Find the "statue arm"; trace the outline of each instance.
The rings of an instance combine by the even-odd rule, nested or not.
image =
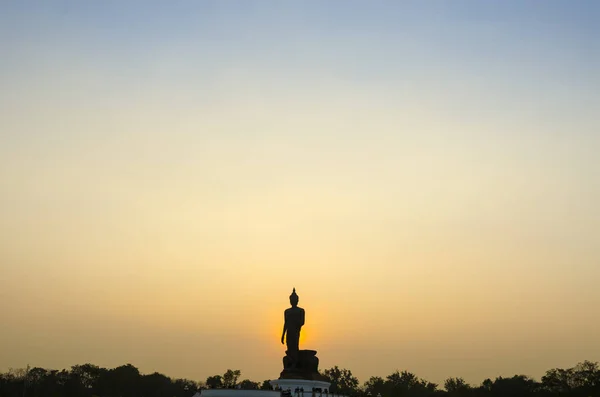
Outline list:
[[[284,344],[284,339],[287,329],[287,322],[284,316],[284,322],[282,334],[281,339],[281,343]]]

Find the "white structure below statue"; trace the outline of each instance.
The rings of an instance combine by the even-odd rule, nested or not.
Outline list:
[[[280,397],[284,396],[299,397],[348,397],[333,393],[328,393],[330,385],[329,382],[320,381],[288,379],[279,379],[269,381],[274,390],[256,390],[234,389],[203,389],[192,397]],[[321,390],[313,392],[313,388]]]
[[[313,388],[322,390],[315,395],[318,396],[322,393],[326,395],[325,391],[329,392],[330,382],[310,380],[296,379],[277,379],[269,381],[274,390],[290,391],[292,395],[296,395],[297,390],[303,390],[306,396],[311,396]]]
[[[272,390],[255,390],[233,389],[204,389],[192,397],[258,397],[280,397],[280,392]]]

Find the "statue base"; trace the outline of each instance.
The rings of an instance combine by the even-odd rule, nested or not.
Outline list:
[[[283,359],[283,364],[284,368],[280,375],[279,379],[291,379],[317,381],[327,381],[319,372],[318,369],[319,360],[316,354],[317,352],[313,350],[299,350],[297,356],[297,361],[294,366],[294,363],[286,350],[286,355]]]

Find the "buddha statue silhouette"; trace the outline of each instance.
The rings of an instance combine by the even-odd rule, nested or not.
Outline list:
[[[298,365],[299,353],[299,344],[301,329],[305,322],[305,312],[303,308],[298,307],[299,298],[294,288],[292,293],[289,298],[290,300],[291,307],[285,310],[284,315],[284,324],[281,339],[281,343],[284,344],[284,338],[287,346],[286,356],[288,356],[290,363],[290,369],[294,369]]]
[[[280,375],[280,379],[298,379],[327,382],[327,378],[320,374],[318,368],[319,364],[319,360],[316,355],[317,351],[308,349],[300,350],[299,344],[302,328],[305,323],[305,309],[298,307],[299,298],[294,287],[289,299],[291,307],[285,310],[283,330],[281,337],[281,344],[287,344],[286,354],[283,358],[283,370]]]

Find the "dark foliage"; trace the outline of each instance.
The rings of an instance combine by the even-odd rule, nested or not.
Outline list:
[[[341,369],[336,366],[334,367],[323,371],[323,375],[331,382],[330,391],[336,393],[347,395],[355,393],[358,390],[359,382],[358,378],[355,377],[350,370],[346,369]]]
[[[187,379],[172,379],[161,374],[157,373],[142,375],[137,368],[129,364],[111,369],[105,369],[91,364],[75,365],[69,370],[51,370],[40,368],[34,368],[27,370],[11,370],[6,373],[0,374],[0,397],[191,397],[198,391],[199,387],[198,383]]]
[[[438,389],[438,386],[417,377],[413,374],[408,372],[396,372],[384,378],[378,377],[372,377],[364,383],[364,387],[355,393],[375,397],[379,395],[386,397],[413,397],[433,396],[472,397],[600,397],[600,369],[598,363],[585,361],[572,368],[566,369],[552,369],[546,372],[540,382],[524,375],[516,375],[509,378],[499,377],[494,380],[487,379],[477,386],[467,384],[462,378],[448,378],[444,383],[443,390]]]
[[[435,397],[439,396],[458,397],[600,397],[600,369],[598,363],[585,361],[572,368],[564,369],[551,369],[538,381],[523,375],[484,380],[480,385],[470,385],[461,378],[447,378],[442,388],[407,371],[397,371],[385,377],[372,377],[360,388],[358,379],[347,369],[341,369],[336,366],[322,372],[331,382],[331,392],[360,397]],[[75,365],[69,370],[54,370],[38,368],[10,370],[0,374],[0,397],[191,397],[201,388],[201,384],[187,379],[173,379],[159,373],[142,375],[137,368],[129,364],[110,369],[101,368],[91,364]],[[238,383],[241,371],[228,369],[223,375],[215,375],[207,378],[204,387],[211,388],[229,388],[270,390],[269,381],[257,382],[245,379]]]

